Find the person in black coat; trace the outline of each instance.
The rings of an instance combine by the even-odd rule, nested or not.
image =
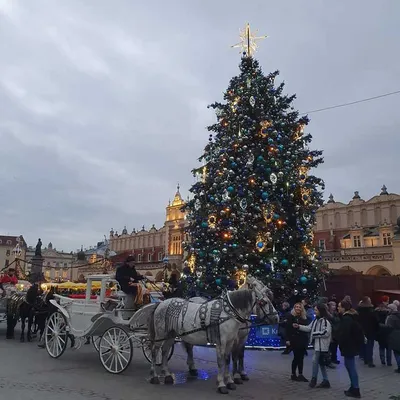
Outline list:
[[[387,338],[387,331],[385,328],[385,323],[388,316],[390,312],[390,310],[388,306],[389,302],[389,296],[382,296],[381,303],[375,310],[378,319],[379,327],[377,336],[377,340],[379,344],[379,352],[380,356],[381,364],[391,366],[392,364],[392,350],[389,348]]]
[[[337,311],[337,307],[336,302],[330,301],[328,304],[329,317],[328,319],[331,324],[332,328],[332,337],[330,346],[329,350],[332,364],[341,364],[337,357],[338,343],[337,337],[340,326],[340,317]]]
[[[352,308],[352,304],[347,300],[343,299],[339,304],[338,309],[342,317],[337,335],[337,339],[341,353],[344,358],[344,363],[350,379],[351,385],[349,389],[343,393],[348,397],[357,398],[361,397],[360,393],[358,373],[356,367],[355,358],[360,352],[361,347],[364,342],[364,333],[362,328],[358,321],[358,313]]]
[[[291,379],[295,381],[304,382],[309,382],[304,376],[303,371],[304,358],[308,343],[308,334],[299,330],[294,328],[292,324],[304,325],[308,325],[306,313],[302,303],[296,303],[290,315],[287,315],[286,332],[286,345],[292,350],[294,355],[292,363],[292,372]],[[298,377],[296,374],[296,370],[298,370]]]
[[[364,363],[370,367],[375,367],[373,361],[373,357],[374,343],[378,336],[379,326],[379,322],[373,306],[369,297],[365,296],[360,303],[358,308],[359,322],[363,328],[364,334],[367,339],[367,343],[362,346],[362,354],[364,361]]]
[[[139,274],[136,270],[135,265],[135,259],[133,255],[129,255],[126,259],[123,265],[118,268],[116,272],[116,279],[120,285],[121,289],[124,293],[136,296],[137,292],[137,288],[134,284],[144,279],[144,277]]]

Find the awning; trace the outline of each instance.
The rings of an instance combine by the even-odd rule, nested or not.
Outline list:
[[[400,295],[400,289],[390,289],[386,290],[375,290],[375,292],[387,293],[392,294],[396,294]]]

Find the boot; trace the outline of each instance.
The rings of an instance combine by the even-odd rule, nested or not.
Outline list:
[[[353,398],[361,398],[360,389],[356,389],[351,387],[349,390],[345,391],[344,392],[345,396]]]
[[[292,374],[291,376],[291,380],[294,381],[298,381],[298,376],[297,378],[296,374]]]
[[[309,382],[307,378],[305,378],[303,374],[299,374],[297,378],[298,381],[301,382]]]
[[[330,382],[328,380],[324,380],[316,387],[319,388],[326,388],[326,389],[331,387]]]
[[[310,389],[311,388],[315,388],[317,382],[316,378],[312,378],[309,384]]]

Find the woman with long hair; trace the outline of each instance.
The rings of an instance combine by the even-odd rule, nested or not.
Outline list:
[[[328,319],[329,315],[327,308],[325,304],[317,304],[314,309],[316,319],[306,326],[295,323],[292,327],[304,332],[310,332],[310,341],[314,346],[314,353],[312,369],[312,378],[309,385],[312,388],[316,387],[317,380],[319,369],[321,369],[323,380],[317,387],[320,388],[330,388],[330,383],[327,374],[327,366],[330,360],[329,353],[329,348],[331,340],[331,325]]]
[[[293,352],[292,370],[291,379],[295,381],[304,382],[309,382],[304,376],[303,371],[304,358],[307,347],[308,339],[308,334],[293,327],[296,326],[303,326],[307,325],[307,319],[306,312],[302,303],[296,303],[291,312],[287,317],[286,334],[286,344]],[[298,376],[296,373],[298,370]]]

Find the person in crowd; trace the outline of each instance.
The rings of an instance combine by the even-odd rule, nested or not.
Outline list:
[[[6,274],[1,277],[0,280],[0,288],[2,291],[2,292],[1,296],[4,297],[6,296],[6,292],[3,285],[16,285],[18,282],[17,275],[16,277],[16,272],[14,268],[9,268]]]
[[[302,303],[296,303],[293,309],[286,317],[286,342],[287,348],[290,348],[293,353],[292,370],[291,379],[295,381],[304,382],[309,382],[303,375],[303,368],[305,352],[308,342],[308,335],[304,332],[295,327],[303,326],[307,324],[306,312]],[[295,374],[298,370],[298,375]]]
[[[364,344],[364,333],[362,328],[358,321],[358,313],[353,308],[351,302],[344,299],[339,303],[338,310],[342,317],[337,337],[338,342],[341,353],[344,358],[344,364],[348,373],[351,385],[349,389],[343,393],[348,397],[357,398],[361,397],[360,393],[358,373],[356,368],[355,357],[359,354],[363,344]]]
[[[393,304],[389,304],[388,307],[390,311],[385,323],[389,327],[390,331],[387,338],[388,346],[393,351],[397,365],[395,372],[400,373],[400,311],[393,301]]]
[[[309,325],[314,319],[314,312],[313,308],[310,304],[309,299],[306,298],[302,300],[302,303],[306,312],[307,320]]]
[[[279,333],[279,335],[284,342],[285,343],[288,341],[286,336],[286,330],[287,322],[288,318],[291,314],[290,304],[286,301],[282,303],[282,304],[280,312]],[[282,353],[282,355],[286,355],[290,354],[291,351],[290,346],[286,345],[285,349]]]
[[[331,325],[328,319],[328,311],[325,304],[317,304],[314,309],[316,319],[306,326],[295,323],[294,322],[293,327],[303,332],[310,332],[310,341],[314,346],[314,353],[312,371],[312,378],[309,385],[312,388],[317,387],[320,388],[330,388],[330,383],[328,378],[326,366],[329,364],[329,348],[331,340]],[[319,370],[320,368],[323,379],[322,382],[316,387]]]
[[[367,365],[371,368],[375,367],[373,360],[374,343],[377,338],[378,334],[379,326],[378,318],[374,310],[371,300],[368,296],[365,296],[360,302],[357,310],[359,315],[359,321],[364,332],[364,334],[367,339],[366,343],[362,347],[362,356],[365,365]]]
[[[331,363],[335,365],[341,364],[337,356],[338,344],[337,337],[340,325],[340,319],[339,315],[337,311],[337,305],[335,301],[330,301],[328,304],[329,318],[332,328],[332,337],[329,349],[330,353]]]
[[[382,296],[380,305],[374,310],[378,318],[379,328],[377,334],[377,339],[379,346],[379,352],[381,363],[382,365],[386,365],[391,366],[392,364],[392,350],[388,346],[388,342],[387,340],[388,336],[386,331],[384,327],[385,326],[385,322],[388,316],[390,311],[389,304],[389,296]]]

